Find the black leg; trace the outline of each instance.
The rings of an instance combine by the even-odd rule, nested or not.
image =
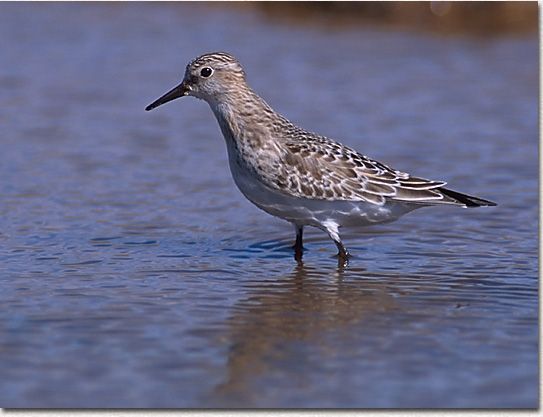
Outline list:
[[[343,244],[340,237],[338,229],[338,225],[334,223],[325,224],[326,228],[324,230],[328,233],[330,237],[335,243],[338,250],[338,257],[343,261],[347,262],[350,256],[349,252],[347,250]]]
[[[296,231],[296,239],[294,247],[295,253],[295,260],[299,261],[302,259],[303,251],[303,226],[301,226],[295,225]]]
[[[338,257],[347,262],[350,257],[350,255],[348,251],[342,243],[341,240],[334,240],[335,243],[338,249]]]

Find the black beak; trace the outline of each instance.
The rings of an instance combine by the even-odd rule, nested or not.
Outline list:
[[[184,82],[179,85],[168,92],[158,99],[156,100],[145,108],[146,111],[149,111],[159,106],[175,99],[181,97],[188,95],[189,89]]]

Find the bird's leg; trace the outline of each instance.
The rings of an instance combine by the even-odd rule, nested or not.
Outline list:
[[[345,247],[342,242],[339,233],[339,226],[335,223],[329,222],[323,225],[326,227],[326,231],[335,244],[338,249],[338,257],[346,262],[349,258],[351,256]]]
[[[348,251],[343,244],[340,239],[336,240],[334,238],[334,243],[335,243],[338,249],[338,254],[337,256],[343,260],[347,262],[350,257],[350,255]]]
[[[295,260],[299,261],[302,259],[303,251],[303,226],[295,225],[296,233],[296,239],[294,247],[293,246],[295,253]]]

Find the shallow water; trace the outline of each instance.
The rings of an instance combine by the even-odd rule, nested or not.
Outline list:
[[[134,3],[1,3],[0,32],[7,42],[0,57],[1,142],[0,163],[1,264],[0,363],[0,406],[5,407],[536,407],[538,403],[538,132],[538,45],[536,36],[512,38],[439,37],[364,26],[330,30],[268,21],[253,11],[223,6]],[[391,224],[343,232],[344,241],[354,256],[347,267],[338,265],[333,244],[321,231],[306,231],[304,263],[295,263],[291,248],[295,232],[289,224],[260,212],[242,197],[230,179],[223,140],[207,104],[188,97],[146,114],[143,107],[181,81],[186,63],[200,53],[224,49],[239,58],[253,87],[272,107],[303,127],[329,136],[399,169],[424,177],[449,181],[449,187],[498,202],[499,207],[474,210],[426,207]]]

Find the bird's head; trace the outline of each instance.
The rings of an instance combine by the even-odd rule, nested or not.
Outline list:
[[[192,96],[206,101],[211,104],[219,102],[225,95],[232,94],[237,89],[246,85],[245,72],[237,60],[232,55],[222,52],[217,52],[203,55],[193,60],[187,65],[183,81],[180,84],[146,107],[147,112],[161,105],[180,97],[187,96]]]

